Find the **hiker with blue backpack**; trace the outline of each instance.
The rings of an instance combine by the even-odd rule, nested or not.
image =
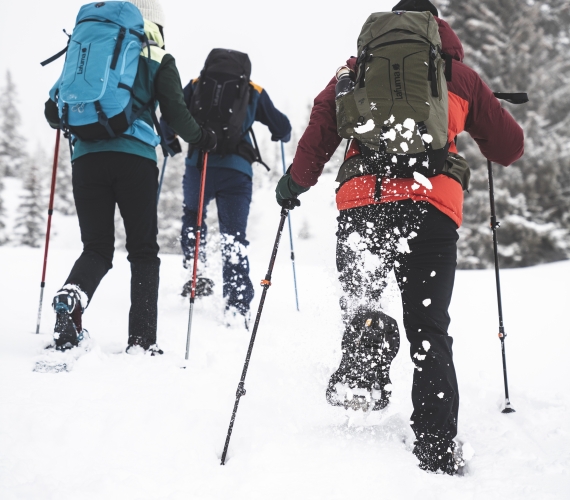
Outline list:
[[[382,310],[381,299],[388,282],[388,273],[393,271],[401,293],[404,325],[414,367],[412,394],[413,412],[409,421],[416,437],[413,452],[423,470],[453,475],[459,473],[464,463],[455,439],[457,434],[459,394],[452,354],[453,339],[447,334],[450,321],[448,310],[454,285],[458,232],[463,216],[463,191],[468,188],[470,173],[465,159],[457,152],[456,137],[463,131],[468,132],[488,159],[506,166],[520,158],[524,151],[523,131],[475,71],[462,62],[464,54],[460,40],[429,0],[402,0],[389,12],[371,14],[358,37],[358,57],[351,57],[315,100],[309,124],[299,142],[293,164],[276,186],[277,203],[299,204],[297,197],[316,183],[324,168],[343,138],[348,139],[347,150],[336,179],[339,184],[336,195],[338,222],[336,264],[344,294],[340,302],[345,327],[340,365],[329,380],[325,398],[332,405],[367,412],[387,407],[393,389],[389,375],[391,363],[398,351],[400,342],[397,322]]]
[[[164,50],[164,13],[158,0],[132,0],[128,2],[102,2],[85,5],[80,9],[74,30],[69,40],[63,72],[51,91],[45,107],[45,115],[49,124],[66,132],[72,147],[73,190],[83,245],[83,252],[75,263],[63,287],[52,300],[56,316],[53,348],[62,351],[74,348],[86,337],[82,316],[103,277],[111,269],[114,250],[114,213],[118,205],[126,230],[126,247],[131,268],[131,296],[127,348],[128,353],[145,352],[150,355],[163,354],[157,344],[157,309],[160,260],[158,256],[156,202],[158,179],[156,148],[162,141],[154,108],[159,105],[162,116],[180,136],[198,150],[208,151],[216,145],[215,134],[197,124],[185,105],[180,78],[173,56]]]
[[[221,237],[221,249],[223,264],[223,295],[225,303],[225,324],[248,328],[250,304],[255,294],[249,274],[249,265],[247,250],[249,243],[246,236],[247,224],[252,194],[253,162],[263,163],[252,128],[253,122],[259,122],[268,127],[273,141],[289,142],[291,134],[291,126],[287,117],[276,108],[265,89],[250,81],[251,63],[247,54],[233,50],[216,48],[209,53],[199,77],[189,82],[183,91],[186,105],[198,122],[214,131],[217,138],[217,144],[208,157],[204,194],[199,259],[203,267],[206,261],[206,206],[211,200],[216,199]],[[199,149],[191,144],[188,150],[183,186],[184,198],[181,239],[184,267],[189,269],[194,258],[196,225],[199,210],[201,161],[199,157]],[[195,296],[206,296],[213,293],[214,281],[201,274],[196,277]],[[163,120],[165,139],[174,150],[181,150],[168,121]],[[182,295],[187,296],[191,291],[192,279],[183,286]]]

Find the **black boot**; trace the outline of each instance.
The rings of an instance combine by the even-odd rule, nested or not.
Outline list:
[[[381,410],[388,405],[391,392],[391,383],[389,375],[390,366],[399,349],[400,340],[398,326],[394,319],[379,311],[359,310],[346,329],[342,343],[343,354],[339,368],[330,378],[326,394],[327,400],[332,406],[342,406],[356,410],[372,411]]]
[[[465,465],[462,455],[461,450],[453,440],[445,439],[440,440],[436,439],[419,439],[415,441],[413,453],[420,460],[419,467],[423,470],[433,472],[442,472],[449,475],[461,474]]]
[[[156,344],[157,336],[157,308],[158,296],[160,259],[155,260],[131,262],[131,306],[129,316],[129,333],[128,346],[140,345],[145,350]]]
[[[67,286],[58,291],[53,300],[52,305],[56,314],[56,321],[54,329],[54,345],[56,350],[64,351],[72,348],[78,346],[85,336],[86,332],[82,327],[82,317],[83,307],[81,301],[81,292],[75,285],[65,285]]]

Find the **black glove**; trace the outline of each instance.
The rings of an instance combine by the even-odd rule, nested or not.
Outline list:
[[[207,128],[203,127],[201,129],[201,137],[199,141],[191,145],[195,148],[207,152],[214,150],[216,148],[217,142],[216,136],[215,132]]]
[[[177,138],[176,137],[173,141],[168,144],[168,146],[172,152],[172,156],[174,156],[177,154],[182,152],[181,144]],[[167,148],[162,148],[163,152],[163,156],[165,157],[170,154],[169,153],[166,149]]]
[[[281,206],[290,210],[300,205],[300,201],[297,198],[299,195],[309,190],[309,188],[300,186],[294,181],[289,173],[285,173],[279,181],[275,190],[277,203]]]

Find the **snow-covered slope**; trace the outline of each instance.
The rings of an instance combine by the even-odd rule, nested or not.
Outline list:
[[[90,353],[79,359],[71,373],[43,374],[32,372],[33,363],[50,337],[54,319],[49,304],[53,294],[63,282],[80,250],[76,221],[54,216],[55,237],[50,253],[41,335],[34,335],[43,250],[0,246],[1,306],[0,329],[0,496],[3,500],[132,499],[204,500],[393,498],[404,499],[561,499],[570,495],[570,396],[566,386],[569,376],[570,328],[567,321],[570,262],[502,272],[507,357],[513,414],[502,415],[503,388],[494,278],[492,271],[459,272],[451,310],[455,355],[461,394],[459,437],[473,456],[465,477],[450,477],[420,472],[411,451],[413,436],[408,426],[412,370],[405,338],[392,369],[394,388],[392,403],[385,411],[367,416],[328,406],[324,396],[327,379],[339,363],[341,330],[334,262],[335,220],[332,176],[323,176],[323,182],[302,197],[303,207],[292,212],[294,227],[310,238],[295,240],[301,312],[296,312],[286,232],[262,317],[246,383],[247,394],[241,401],[225,467],[219,462],[249,340],[248,332],[222,326],[219,278],[215,296],[196,303],[190,358],[183,370],[188,304],[178,293],[185,278],[177,256],[162,256],[159,314],[159,344],[167,354],[158,358],[125,355],[129,298],[129,268],[124,253],[117,251],[115,266],[105,278],[83,319],[96,344]],[[256,192],[250,224],[252,278],[256,281],[265,275],[280,214],[269,188]],[[397,291],[393,286],[384,307],[401,322]],[[260,287],[253,304],[256,310],[261,293]]]

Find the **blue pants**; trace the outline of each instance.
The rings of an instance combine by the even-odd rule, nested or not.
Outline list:
[[[249,277],[249,262],[247,256],[247,247],[249,243],[246,238],[247,221],[252,194],[252,181],[249,176],[236,170],[227,168],[212,167],[207,169],[203,215],[201,233],[200,260],[204,263],[206,259],[205,248],[207,229],[204,221],[206,217],[206,207],[211,200],[215,198],[218,210],[223,266],[223,295],[226,301],[226,307],[235,307],[242,315],[248,311],[254,295],[253,286]],[[186,263],[193,261],[195,245],[195,227],[197,219],[201,174],[197,167],[187,164],[183,182],[184,202],[182,222],[181,244]]]

